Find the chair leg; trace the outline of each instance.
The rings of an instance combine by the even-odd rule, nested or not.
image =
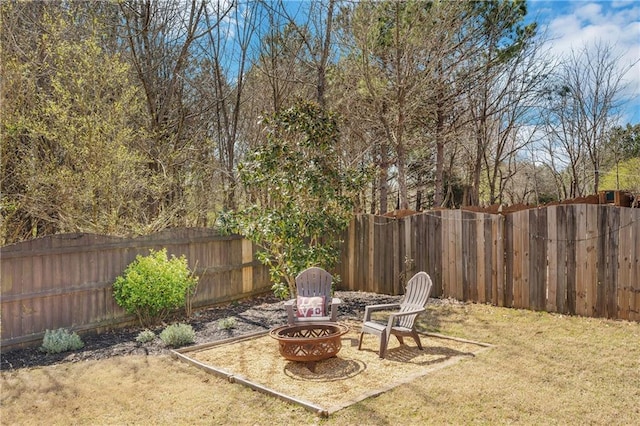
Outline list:
[[[363,341],[363,337],[365,333],[361,331],[359,341],[358,350],[361,350],[362,343]]]
[[[384,358],[385,358],[387,347],[387,340],[386,333],[382,333],[380,337],[380,342],[379,357],[383,359]]]
[[[421,344],[420,338],[417,332],[415,331],[414,330],[411,334],[411,335],[416,343],[419,349],[422,350],[423,350],[423,348]]]
[[[399,335],[396,335],[397,340],[398,340],[401,345],[404,345],[404,341],[403,336]]]

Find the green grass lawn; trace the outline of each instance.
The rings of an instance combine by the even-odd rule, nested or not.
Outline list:
[[[104,361],[90,361],[2,373],[2,408],[0,421],[3,425],[16,424],[189,424],[275,425],[288,424],[374,425],[440,424],[599,424],[633,425],[640,419],[640,323],[574,317],[478,305],[430,305],[420,324],[422,330],[489,343],[495,347],[472,358],[436,371],[407,384],[339,411],[327,419],[321,419],[301,408],[223,380],[168,357],[119,357]],[[423,337],[423,345],[429,345],[429,337]]]

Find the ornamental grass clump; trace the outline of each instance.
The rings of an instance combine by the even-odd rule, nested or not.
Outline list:
[[[227,317],[229,318],[225,318],[218,321],[218,327],[223,330],[230,330],[236,327],[236,319],[232,317]]]
[[[68,351],[77,350],[85,346],[80,337],[75,333],[70,333],[65,329],[61,329],[53,330],[53,331],[46,329],[42,345],[40,350],[49,354],[59,353]]]
[[[189,269],[185,256],[168,258],[166,249],[158,251],[150,250],[150,254],[146,256],[138,255],[134,261],[129,265],[121,276],[116,279],[113,286],[114,296],[118,305],[125,309],[127,313],[135,314],[143,326],[150,326],[165,318],[171,311],[184,305],[187,297],[197,285],[198,279]]]
[[[154,332],[148,329],[146,329],[142,331],[136,336],[136,341],[139,343],[147,343],[152,341],[155,340],[156,336]]]
[[[160,333],[160,338],[167,346],[178,347],[193,343],[195,340],[195,332],[190,324],[174,324],[167,327]]]

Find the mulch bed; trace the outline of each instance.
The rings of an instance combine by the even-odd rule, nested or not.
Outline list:
[[[286,314],[283,302],[272,295],[264,295],[249,299],[197,311],[188,319],[178,317],[174,318],[174,322],[184,322],[192,325],[196,333],[195,344],[201,344],[250,334],[267,330],[286,323]],[[170,354],[170,350],[158,339],[149,343],[140,344],[134,340],[143,327],[129,327],[129,328],[117,329],[99,334],[85,334],[81,336],[85,345],[82,350],[57,354],[47,354],[40,351],[37,347],[15,350],[3,353],[0,358],[0,369],[7,370],[89,360],[98,360],[116,356],[133,355],[151,355]],[[381,303],[392,303],[398,301],[399,297],[360,292],[337,292],[336,296],[341,298],[343,302],[339,309],[339,320],[361,320],[364,314],[365,305]],[[227,318],[235,318],[235,326],[229,330],[219,326],[219,321]],[[153,330],[157,335],[167,325],[165,324]]]

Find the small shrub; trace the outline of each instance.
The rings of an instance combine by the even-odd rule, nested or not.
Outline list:
[[[167,346],[178,347],[193,343],[195,340],[195,332],[190,324],[174,324],[165,328],[160,334],[160,338]]]
[[[218,326],[220,329],[227,330],[235,328],[236,324],[236,322],[235,318],[231,317],[227,318],[225,318],[218,321]]]
[[[156,337],[155,333],[151,330],[145,329],[138,334],[136,338],[136,341],[140,343],[147,343],[153,341]]]
[[[118,277],[113,285],[114,295],[117,303],[129,313],[136,315],[142,325],[151,325],[164,318],[170,311],[184,305],[187,294],[196,287],[198,279],[190,272],[185,256],[178,257],[172,256],[170,260],[165,249],[158,251],[151,250],[148,256],[139,256],[127,267],[122,276]]]
[[[49,354],[59,353],[82,348],[84,344],[79,336],[75,333],[70,333],[66,330],[61,328],[53,331],[46,329],[42,346],[40,350]]]

